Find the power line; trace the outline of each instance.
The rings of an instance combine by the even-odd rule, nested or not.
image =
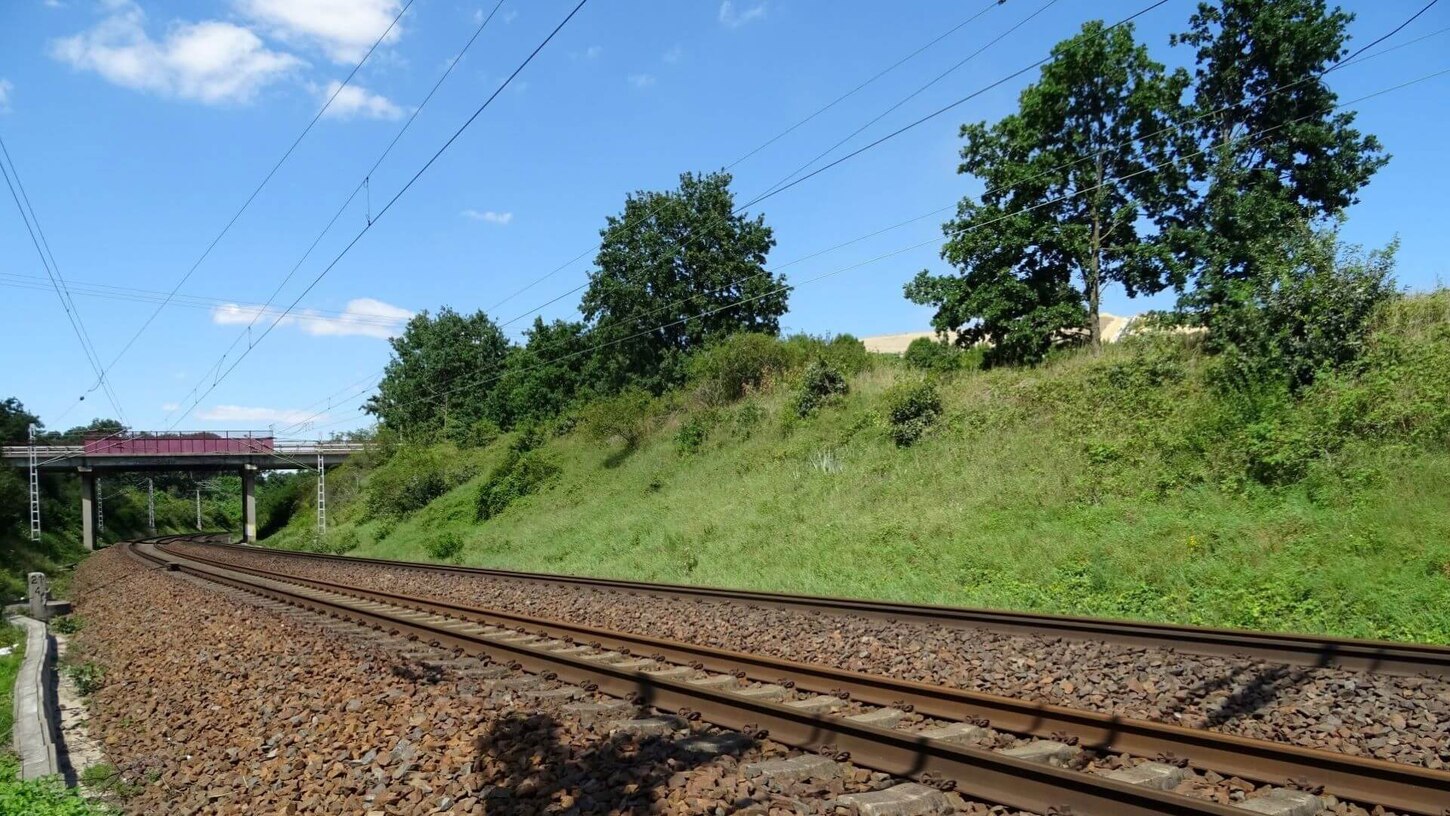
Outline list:
[[[955,205],[948,205],[818,251],[766,270],[742,277],[726,285],[722,290],[741,284],[753,278],[776,273],[791,266],[916,222],[940,213],[953,209]],[[1366,49],[1360,49],[1353,54],[1345,57],[1320,73],[1289,82],[1263,92],[1247,102],[1263,99],[1271,95],[1319,78],[1333,70],[1371,60],[1450,31],[1450,27],[1442,28],[1367,56],[1359,57]],[[1245,103],[1234,103],[1195,116],[1185,122],[1166,126],[1145,137],[1150,137],[1187,126],[1206,117],[1218,114]],[[1132,140],[1098,151],[1091,155],[1081,157],[1033,175],[1023,182],[1064,169],[1115,149],[1127,146]],[[639,320],[699,296],[698,294],[632,315],[629,320]],[[1404,28],[1408,23],[1423,13],[1423,9],[1388,33],[1376,39],[1372,44],[1378,44]],[[533,311],[537,311],[583,288],[583,284],[547,302]],[[317,412],[286,428],[294,428],[309,424],[323,412]],[[332,396],[355,389],[363,380],[335,392],[324,400],[329,402],[328,411],[331,407]],[[342,402],[349,401],[365,393],[372,386],[368,384]],[[383,370],[367,379],[371,383],[380,382],[387,369]],[[531,313],[526,312],[499,325],[506,326]],[[436,397],[442,392],[435,392],[432,396]]]
[[[273,321],[256,341],[248,346],[232,365],[218,376],[211,384],[176,421],[181,421],[244,360],[255,347],[262,342],[281,321],[348,253],[357,243],[401,198],[463,133],[537,56],[590,0],[581,0],[569,13],[445,142],[379,211],[376,217],[370,220],[337,255],[303,290],[284,311],[282,316]]]
[[[167,294],[160,291],[67,281],[66,294],[124,302],[157,303]],[[306,306],[304,312],[293,317],[298,320],[309,320],[345,323],[349,325],[392,327],[398,325],[399,319],[387,313],[368,311],[343,311]],[[269,309],[263,304],[250,304],[232,299],[196,296],[179,296],[172,301],[174,306],[212,311],[221,308],[234,308],[244,313],[281,314],[281,308]],[[0,272],[0,286],[21,289],[46,291],[50,289],[44,277]]]
[[[786,184],[784,179],[766,192],[735,208],[731,214],[739,214],[755,204],[772,197],[856,156],[861,154],[1003,84],[1051,60],[1054,56],[1050,54],[1041,59],[969,94],[944,107],[808,174]],[[588,285],[587,281],[532,309],[501,323],[501,327],[507,326],[556,302],[583,289]],[[1117,22],[1102,29],[1096,36],[1100,37],[1165,4],[1169,0],[1158,0],[1152,4]],[[976,56],[1031,19],[1056,0],[1052,0],[1048,4],[984,46],[959,64],[963,64]],[[547,274],[534,283],[549,277],[588,254],[593,248],[586,250],[563,266]],[[912,93],[907,99],[912,98],[942,78],[943,74]],[[838,143],[825,153],[836,149],[842,143]],[[878,116],[861,129],[877,121]],[[817,155],[807,166],[821,157]],[[897,105],[881,115],[891,112]],[[592,246],[597,249],[599,243]]]
[[[150,315],[104,368],[101,373],[109,372],[122,358],[165,308],[180,289],[191,277],[244,213],[321,118],[344,88],[347,87],[370,57],[397,25],[401,18],[411,7],[415,0],[407,0],[386,28],[345,78],[332,93],[306,126],[285,151],[188,270],[172,288],[168,296]]]
[[[0,170],[25,225],[34,247],[48,276],[70,324],[97,379],[113,408],[124,422],[125,415],[113,391],[107,382],[97,354],[81,316],[66,288],[63,276],[55,260],[38,218],[34,212],[16,166],[2,138],[0,138],[0,153],[4,159],[0,164]],[[83,394],[76,403],[85,399]],[[9,163],[9,171],[4,167]],[[13,173],[14,182],[10,181]]]
[[[271,293],[262,308],[267,310],[325,237],[333,228],[360,192],[367,190],[370,196],[370,177],[379,168],[401,138],[407,131],[500,9],[503,1],[498,0],[492,11],[482,20],[454,59],[450,60],[444,71],[381,153],[306,250]],[[207,368],[204,375],[182,400],[188,399],[202,388],[208,376],[214,376],[213,372],[219,372],[226,359],[243,339],[249,336],[261,315],[259,311],[223,352],[217,362]],[[367,222],[370,227],[373,220],[369,207]],[[164,421],[171,419],[169,413]]]
[[[751,158],[763,150],[862,90],[978,19],[993,9],[1005,4],[1005,0],[990,0],[981,9],[969,17],[873,75],[850,90],[834,99],[727,164],[724,169],[729,170]],[[581,260],[599,245],[593,244],[569,260],[513,292],[487,309],[491,313],[506,303]]]
[[[525,372],[587,354],[693,320],[697,320],[788,290],[791,286],[780,286],[765,292],[708,310],[588,347],[511,373]],[[1037,209],[1059,203],[1094,191],[1110,183],[1116,183],[1208,152],[1218,145],[1211,145],[1180,158],[1176,158],[1052,198],[1000,216],[946,233],[948,238],[977,230]],[[1396,91],[1431,79],[1450,74],[1450,67],[1396,85],[1378,90],[1349,101],[1324,108],[1251,134],[1234,137],[1230,141],[1259,139],[1273,132],[1313,117]],[[813,283],[917,249],[937,243],[942,239],[938,237],[901,248],[810,278],[798,285]],[[505,375],[501,373],[471,383],[448,388],[402,404],[409,405],[437,399],[469,388],[489,384]],[[317,427],[340,424],[349,418]]]

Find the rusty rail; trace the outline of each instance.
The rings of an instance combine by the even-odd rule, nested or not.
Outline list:
[[[1139,621],[1093,618],[739,590],[512,571],[267,549],[268,553],[281,556],[378,565],[393,569],[496,578],[696,599],[708,599],[786,609],[841,613],[879,619],[983,630],[1006,634],[1047,636],[1100,641],[1141,647],[1168,648],[1195,654],[1254,658],[1277,664],[1339,668],[1393,674],[1450,677],[1450,648],[1433,645],[1286,633],[1195,627]],[[257,547],[218,544],[222,546],[257,552]]]
[[[220,562],[195,555],[175,556],[210,568],[420,612],[620,650],[628,654],[650,654],[671,662],[766,682],[789,682],[801,689],[822,693],[848,693],[852,699],[876,706],[909,705],[924,715],[947,720],[985,719],[1004,731],[1044,738],[1063,733],[1072,734],[1084,747],[1145,757],[1169,754],[1187,759],[1194,767],[1264,783],[1279,784],[1288,778],[1319,786],[1341,798],[1416,814],[1439,816],[1450,797],[1450,773],[1284,744],[1016,700],[1010,698],[642,636],[431,599],[423,599]],[[863,759],[863,763],[893,773],[905,773],[892,764],[876,765]],[[1034,808],[974,792],[978,796],[1017,807]]]

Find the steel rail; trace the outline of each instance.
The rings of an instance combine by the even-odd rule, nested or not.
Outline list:
[[[1323,788],[1339,798],[1426,816],[1440,816],[1450,797],[1450,773],[1404,764],[1044,704],[1031,703],[1006,697],[703,646],[434,599],[419,598],[223,562],[193,554],[174,553],[162,546],[164,553],[207,566],[440,616],[497,626],[552,638],[591,644],[629,654],[652,655],[667,661],[764,682],[789,683],[798,688],[824,694],[848,693],[851,699],[882,707],[909,705],[917,712],[935,718],[953,720],[987,719],[994,728],[1044,739],[1063,732],[1075,736],[1083,747],[1144,757],[1172,755],[1189,760],[1191,766],[1262,783],[1281,784],[1288,778]]]
[[[876,619],[985,630],[1001,634],[1059,637],[1149,648],[1169,648],[1193,654],[1257,659],[1277,664],[1344,669],[1388,674],[1450,677],[1450,647],[1423,644],[1286,633],[1197,627],[1140,621],[1082,617],[743,590],[514,571],[267,549],[263,551],[281,556],[384,566],[388,568],[546,583],[590,589],[632,592],[694,600],[707,599],[784,609],[839,613]],[[214,544],[258,553],[259,547],[224,544]]]
[[[301,587],[290,589],[229,568],[219,569],[189,561],[188,557],[126,545],[126,551],[149,562],[204,579],[342,619],[499,662],[620,697],[637,696],[645,706],[681,712],[727,729],[752,733],[795,748],[831,752],[837,759],[905,778],[952,779],[963,796],[1039,813],[1070,811],[1091,816],[1243,816],[1244,810],[1178,794],[1169,793],[893,730],[855,723],[836,716],[812,714],[781,705],[634,671],[406,617],[395,616],[322,597]]]

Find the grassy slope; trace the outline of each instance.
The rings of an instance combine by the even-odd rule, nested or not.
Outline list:
[[[464,535],[463,563],[508,568],[941,603],[1142,618],[1189,623],[1450,642],[1450,454],[1443,444],[1352,444],[1311,468],[1309,479],[1275,491],[1232,477],[1238,445],[1215,439],[1215,410],[1202,376],[1205,360],[1183,348],[1169,355],[1173,377],[1157,378],[1155,358],[1140,349],[1112,348],[1100,359],[1077,353],[1038,369],[960,374],[941,386],[947,415],[938,430],[908,450],[893,446],[880,418],[883,390],[912,374],[888,363],[854,378],[848,398],[807,421],[790,420],[786,387],[720,411],[703,451],[682,456],[673,438],[683,416],[700,408],[679,409],[631,454],[623,457],[576,432],[551,440],[543,450],[563,467],[553,485],[482,524],[473,521],[477,475],[379,537],[379,522],[361,520],[361,502],[330,502],[333,519],[360,532],[358,555],[425,560],[425,544],[444,529]],[[308,536],[313,516],[304,511],[273,542],[294,547]],[[458,454],[483,473],[502,457],[503,440],[487,449]],[[1440,328],[1437,342],[1450,349],[1450,333]]]

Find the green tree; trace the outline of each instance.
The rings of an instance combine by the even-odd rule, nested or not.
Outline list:
[[[489,415],[500,427],[507,428],[556,415],[566,408],[586,391],[586,369],[591,365],[592,355],[589,336],[582,322],[557,320],[549,324],[537,317],[532,327],[526,331],[526,344],[511,351],[505,363],[503,376],[490,396]]]
[[[511,344],[496,324],[481,311],[466,317],[445,306],[434,317],[424,311],[410,320],[401,336],[390,339],[393,352],[377,391],[366,403],[363,410],[377,417],[383,425],[406,437],[435,438],[453,428],[467,428],[487,416],[487,400],[501,373]]]
[[[609,391],[635,384],[657,392],[684,379],[684,357],[715,339],[743,331],[777,334],[779,317],[787,308],[785,277],[768,272],[764,266],[775,239],[763,217],[736,213],[728,172],[699,175],[683,173],[677,190],[665,192],[641,191],[627,197],[623,213],[608,218],[590,282],[580,309],[594,328],[594,341],[603,344],[591,375]]]
[[[1226,336],[1227,322],[1244,315],[1237,303],[1256,299],[1263,286],[1253,280],[1259,273],[1270,274],[1303,224],[1338,214],[1357,200],[1356,194],[1388,160],[1378,140],[1353,128],[1354,112],[1333,110],[1339,99],[1325,82],[1324,73],[1346,55],[1347,27],[1354,16],[1319,0],[1225,0],[1200,4],[1186,32],[1175,35],[1171,42],[1195,48],[1197,66],[1189,115],[1199,154],[1191,163],[1197,196],[1185,213],[1180,252],[1193,266],[1194,287],[1184,296],[1182,306],[1210,328],[1209,342],[1216,345]]]
[[[0,440],[7,444],[26,444],[28,440],[29,427],[32,423],[39,428],[43,426],[38,417],[25,409],[22,402],[17,397],[9,397],[0,403]]]
[[[978,177],[987,187],[981,198],[964,197],[954,220],[946,224],[942,257],[961,270],[961,275],[933,276],[923,271],[905,289],[910,300],[938,308],[932,324],[941,332],[956,331],[962,345],[991,341],[991,362],[1035,361],[1059,338],[1084,334],[1094,349],[1101,345],[1098,317],[1103,288],[1116,282],[1131,295],[1156,292],[1181,281],[1164,233],[1154,225],[1166,223],[1185,198],[1187,177],[1178,157],[1182,144],[1171,124],[1188,77],[1185,71],[1168,74],[1135,39],[1131,25],[1110,28],[1095,20],[1074,37],[1056,45],[1037,82],[1021,92],[1018,112],[989,127],[985,122],[964,126],[960,172]]]

